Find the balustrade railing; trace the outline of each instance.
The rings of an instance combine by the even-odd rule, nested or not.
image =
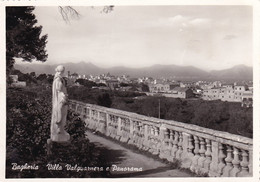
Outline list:
[[[158,156],[171,162],[180,161],[183,168],[188,168],[192,171],[199,174],[205,174],[210,176],[219,177],[221,176],[226,177],[243,177],[252,176],[253,143],[252,139],[224,132],[201,127],[194,125],[182,123],[170,120],[164,120],[156,118],[148,117],[134,113],[99,106],[71,100],[69,105],[70,109],[78,113],[85,122],[87,127],[90,129],[98,131],[105,135],[137,147],[142,150],[148,151],[153,154]]]

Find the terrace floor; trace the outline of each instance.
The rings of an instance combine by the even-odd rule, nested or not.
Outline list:
[[[120,145],[119,143],[100,136],[88,131],[87,134],[87,138],[98,148],[103,152],[104,156],[104,160],[109,163],[112,164],[112,168],[110,168],[111,176],[112,178],[131,177],[141,178],[142,177],[193,177],[194,175],[184,170],[181,170],[173,166],[162,161],[158,160],[153,157],[149,157],[137,151],[125,147]],[[121,169],[126,167],[128,169],[125,171],[120,171]],[[132,167],[138,170],[138,171],[131,170]]]

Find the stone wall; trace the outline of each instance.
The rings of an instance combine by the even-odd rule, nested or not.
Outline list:
[[[205,128],[194,125],[182,123],[176,121],[159,119],[145,116],[129,112],[99,106],[71,100],[70,103],[70,109],[78,113],[85,122],[88,128],[94,130],[98,131],[105,135],[125,143],[136,146],[141,150],[148,151],[154,155],[158,155],[161,159],[166,159],[171,162],[179,160],[183,168],[187,168],[198,174],[211,176],[212,177],[245,177],[252,176],[253,144],[252,139],[228,133]]]

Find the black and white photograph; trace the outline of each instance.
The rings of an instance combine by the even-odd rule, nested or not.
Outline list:
[[[5,123],[4,179],[50,179],[71,178],[76,179],[89,178],[166,179],[233,179],[258,180],[255,170],[259,170],[260,160],[254,157],[259,150],[254,150],[253,139],[259,131],[255,124],[255,109],[258,105],[255,100],[255,79],[253,72],[254,62],[254,5],[244,4],[212,5],[190,4],[186,5],[172,4],[145,4],[127,5],[121,4],[83,5],[37,5],[37,3],[22,5],[18,3],[5,5],[4,9],[5,35],[5,86],[6,92]]]

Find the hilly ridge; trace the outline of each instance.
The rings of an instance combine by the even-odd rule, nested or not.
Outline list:
[[[228,69],[220,70],[215,70],[208,72],[192,66],[165,65],[161,65],[159,64],[147,67],[139,68],[131,68],[120,66],[108,68],[101,68],[91,63],[80,62],[78,63],[64,63],[65,69],[71,73],[77,72],[76,73],[83,75],[83,74],[88,75],[90,74],[97,75],[110,72],[109,73],[117,76],[124,75],[128,75],[132,77],[141,77],[145,76],[149,77],[158,78],[162,77],[167,78],[186,80],[253,80],[253,68],[243,65],[238,65]],[[38,64],[29,63],[31,64],[15,64],[15,69],[19,69],[21,71],[25,73],[35,72],[37,74],[45,73],[48,74],[54,74],[57,65]]]

